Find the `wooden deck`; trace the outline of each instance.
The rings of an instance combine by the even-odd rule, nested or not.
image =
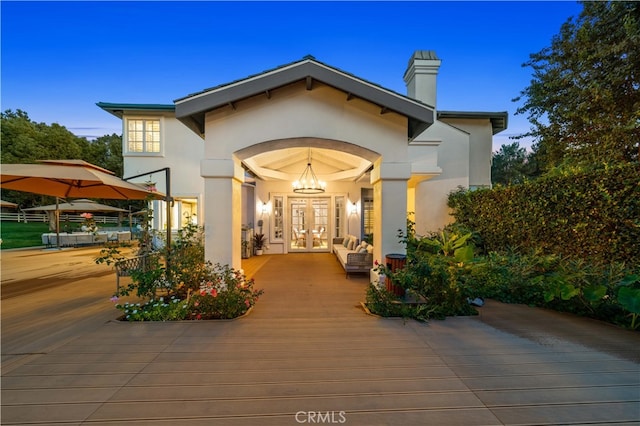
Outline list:
[[[253,256],[246,259],[242,259],[242,268],[246,277],[249,278],[254,278],[256,273],[275,255],[262,255],[260,256]]]

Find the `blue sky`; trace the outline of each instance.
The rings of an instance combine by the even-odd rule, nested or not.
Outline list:
[[[94,137],[114,133],[121,134],[121,121],[95,106],[96,102],[171,104],[174,100],[195,92],[298,60],[309,53],[323,62],[400,93],[407,93],[402,78],[409,58],[415,50],[434,50],[442,61],[438,81],[438,110],[509,111],[509,129],[495,137],[494,149],[510,141],[509,136],[525,132],[529,126],[526,117],[513,115],[519,104],[511,101],[530,83],[531,69],[521,67],[530,55],[548,46],[567,18],[580,14],[582,6],[575,2],[562,1],[520,2],[501,1],[323,2],[153,2],[1,1],[1,110],[25,110],[33,121],[60,124],[79,136]]]

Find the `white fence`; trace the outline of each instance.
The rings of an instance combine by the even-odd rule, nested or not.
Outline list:
[[[49,216],[45,213],[8,212],[2,212],[0,215],[0,221],[29,222],[36,222],[49,223]],[[73,223],[81,223],[86,220],[77,214],[69,214],[62,212],[60,214],[60,223],[68,222]],[[94,215],[93,218],[97,224],[119,224],[119,218],[111,216],[102,216]],[[126,217],[122,219],[126,221]],[[136,218],[133,218],[135,223]]]

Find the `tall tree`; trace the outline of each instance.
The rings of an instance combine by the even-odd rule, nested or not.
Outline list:
[[[89,143],[87,151],[85,153],[86,161],[93,163],[113,172],[121,178],[123,174],[122,137],[114,133],[114,134],[99,137]]]
[[[536,153],[546,169],[565,164],[580,166],[638,161],[640,157],[640,2],[590,1],[582,3],[584,8],[578,18],[571,18],[561,26],[560,33],[553,38],[550,46],[532,55],[524,65],[533,69],[533,80],[514,101],[524,100],[524,104],[517,110],[516,114],[527,114],[532,127],[529,132],[521,137],[534,136]]]
[[[492,184],[510,185],[524,182],[526,176],[527,158],[527,153],[525,148],[520,147],[518,142],[514,142],[510,144],[501,146],[499,151],[493,153],[492,157],[491,174]]]
[[[1,155],[2,163],[31,163],[37,160],[52,159],[81,159],[84,151],[86,151],[88,142],[84,139],[76,136],[64,127],[56,123],[49,125],[32,121],[26,112],[19,110],[15,112],[8,110],[1,114]]]
[[[122,143],[122,137],[115,134],[98,138],[93,142],[75,135],[60,124],[54,123],[50,125],[32,121],[26,112],[19,110],[7,110],[0,114],[0,129],[1,133],[0,144],[1,152],[0,159],[3,164],[18,163],[32,163],[38,160],[51,159],[81,159],[114,172],[117,176],[121,177],[123,172]],[[3,190],[2,197],[8,201],[16,202],[23,208],[50,202],[51,198],[33,194]],[[119,204],[114,201],[103,201],[108,204]]]

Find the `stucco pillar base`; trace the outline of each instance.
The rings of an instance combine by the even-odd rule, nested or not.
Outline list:
[[[375,165],[371,176],[374,192],[374,210],[376,214],[374,218],[374,259],[383,264],[386,255],[394,253],[406,254],[406,247],[399,241],[398,231],[406,232],[408,192],[407,183],[411,175],[411,163],[382,163]]]
[[[244,176],[241,166],[231,159],[207,159],[201,161],[201,175],[204,179],[205,225],[205,260],[215,264],[228,265],[235,269],[241,269],[241,218],[239,213],[242,207],[241,187]]]

